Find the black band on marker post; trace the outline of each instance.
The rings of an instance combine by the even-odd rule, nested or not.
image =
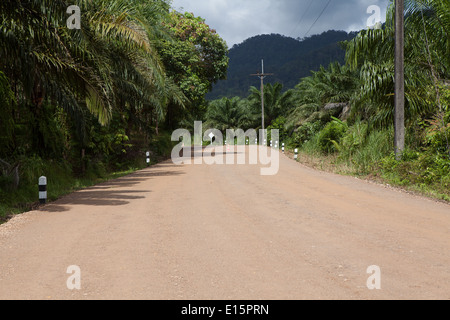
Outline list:
[[[41,204],[46,204],[47,200],[47,178],[44,176],[43,176],[39,178],[39,200]]]

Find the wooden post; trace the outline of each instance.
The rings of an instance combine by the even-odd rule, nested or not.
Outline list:
[[[396,160],[401,160],[403,152],[405,148],[405,88],[404,65],[404,0],[395,0],[395,148]]]

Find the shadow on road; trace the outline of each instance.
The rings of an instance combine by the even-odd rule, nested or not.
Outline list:
[[[76,205],[93,206],[123,206],[128,204],[134,200],[144,199],[148,193],[153,192],[150,190],[135,190],[132,188],[143,182],[156,177],[160,178],[167,176],[176,176],[184,174],[182,171],[175,171],[163,170],[173,165],[169,163],[168,165],[164,164],[159,164],[150,168],[142,170],[120,178],[106,182],[75,192],[60,199],[54,202],[41,207],[38,211],[51,212],[62,212],[70,210],[70,206]]]
[[[144,199],[146,194],[150,193],[152,191],[138,190],[108,190],[86,189],[74,193],[54,202],[40,208],[40,211],[51,212],[59,212],[68,211],[70,206],[76,205],[93,206],[122,206],[130,203],[131,200]]]

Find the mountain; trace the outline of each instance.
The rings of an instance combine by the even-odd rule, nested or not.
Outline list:
[[[261,59],[264,59],[265,72],[276,74],[265,79],[265,83],[272,83],[279,82],[283,84],[285,89],[293,88],[299,82],[301,78],[309,76],[312,70],[318,70],[321,65],[326,66],[335,60],[344,63],[345,51],[339,46],[339,42],[352,39],[356,36],[355,32],[336,31],[332,30],[300,40],[277,34],[261,35],[250,38],[239,44],[232,47],[229,51],[230,60],[227,80],[219,81],[213,88],[212,92],[206,97],[211,100],[223,97],[247,97],[250,86],[260,87],[260,80],[255,76],[249,76],[261,71]]]

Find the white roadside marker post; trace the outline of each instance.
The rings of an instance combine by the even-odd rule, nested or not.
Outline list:
[[[285,143],[282,143],[282,151],[284,155],[285,152]]]
[[[147,157],[146,161],[148,167],[150,164],[150,153],[148,150],[146,153],[146,159]]]
[[[298,149],[295,149],[295,154],[294,159],[297,160],[298,158]]]
[[[39,200],[41,204],[46,204],[47,200],[47,178],[44,176],[43,176],[39,178]]]

